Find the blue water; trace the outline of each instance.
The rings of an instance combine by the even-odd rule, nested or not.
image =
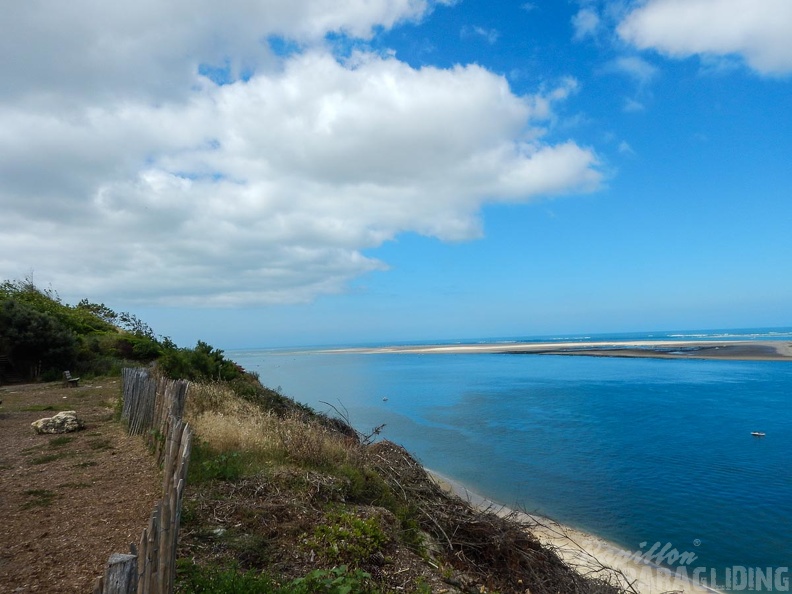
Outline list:
[[[679,551],[697,554],[696,566],[715,568],[719,576],[732,567],[787,567],[792,565],[792,362],[668,360],[493,354],[331,354],[315,352],[262,350],[227,353],[245,368],[259,373],[263,383],[321,411],[343,410],[361,432],[385,423],[382,437],[402,444],[427,466],[500,503],[538,513],[611,540],[629,551],[638,551],[643,543],[669,543]],[[734,338],[792,340],[790,331],[731,332]],[[707,339],[690,333],[677,333],[680,339]],[[754,430],[766,431],[764,439],[750,436]],[[653,340],[664,340],[667,336],[655,334]]]

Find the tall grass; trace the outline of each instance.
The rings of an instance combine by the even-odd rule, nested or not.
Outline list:
[[[186,406],[185,417],[201,440],[216,454],[243,452],[250,466],[249,471],[254,472],[273,462],[287,462],[301,467],[322,468],[345,466],[358,466],[362,461],[363,451],[359,444],[343,436],[299,411],[278,415],[236,395],[228,386],[220,383],[192,384]]]

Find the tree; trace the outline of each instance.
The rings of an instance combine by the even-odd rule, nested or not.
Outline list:
[[[30,376],[36,377],[41,370],[63,370],[71,368],[76,360],[77,350],[77,339],[74,333],[51,315],[40,311],[15,299],[3,299],[0,303],[0,352],[4,353],[12,359],[19,370],[26,370]]]

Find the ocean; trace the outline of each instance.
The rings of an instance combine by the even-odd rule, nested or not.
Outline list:
[[[227,355],[250,371],[259,373],[262,383],[318,410],[343,414],[363,434],[384,423],[380,437],[403,445],[428,467],[501,504],[544,516],[597,535],[637,554],[661,550],[682,553],[688,574],[700,567],[725,590],[777,591],[786,575],[788,589],[792,562],[792,362],[631,359],[513,354],[330,353],[315,349],[229,351]],[[792,340],[792,329],[751,330],[522,338],[462,342],[664,340]],[[775,571],[775,582],[757,584],[735,580],[757,569]],[[673,554],[643,556],[679,570]],[[765,431],[766,437],[752,437],[751,431]]]

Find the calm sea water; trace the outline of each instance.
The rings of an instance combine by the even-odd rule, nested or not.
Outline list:
[[[792,362],[755,362],[637,359],[491,354],[330,354],[313,351],[232,351],[227,354],[248,370],[258,372],[263,383],[321,411],[342,410],[361,432],[385,423],[382,437],[404,445],[426,466],[463,483],[474,491],[501,503],[537,513],[606,538],[631,551],[639,551],[642,543],[669,543],[677,550],[698,555],[692,566],[714,568],[720,577],[730,567],[792,567]],[[742,338],[792,340],[792,332],[760,330],[711,333],[671,333],[680,339]],[[585,337],[613,340],[640,336]],[[756,430],[766,432],[764,439],[750,436]],[[670,335],[654,334],[653,339],[667,339]]]

